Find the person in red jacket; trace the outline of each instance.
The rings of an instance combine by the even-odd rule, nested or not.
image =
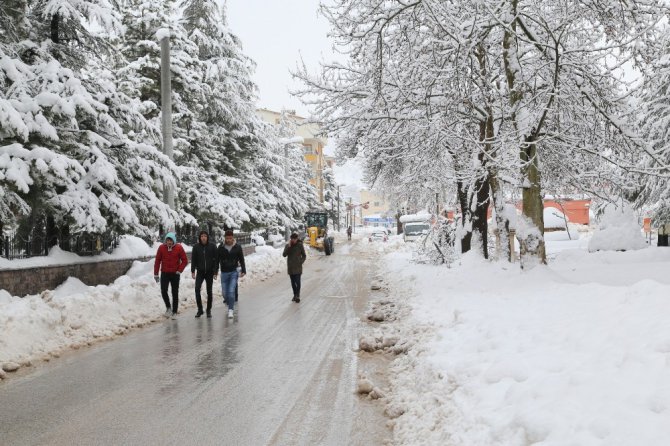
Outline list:
[[[172,232],[166,233],[165,242],[158,249],[154,266],[154,277],[157,283],[160,281],[161,293],[163,299],[166,306],[166,317],[170,316],[175,320],[178,310],[178,298],[180,275],[184,270],[188,263],[188,259],[182,245],[176,243],[176,235]],[[171,284],[172,290],[172,307],[170,304],[168,293],[168,288]],[[159,279],[159,270],[160,268],[161,274]]]

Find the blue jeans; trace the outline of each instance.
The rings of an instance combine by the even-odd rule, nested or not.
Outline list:
[[[224,297],[224,300],[228,306],[229,309],[234,309],[235,303],[235,289],[237,285],[238,279],[238,271],[234,271],[230,272],[221,272],[221,283],[222,293]]]

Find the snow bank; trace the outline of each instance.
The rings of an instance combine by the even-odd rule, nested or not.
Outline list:
[[[460,266],[451,269],[412,264],[407,252],[391,253],[384,257],[387,272],[384,278],[390,289],[390,297],[398,305],[409,302],[413,315],[398,323],[401,338],[413,338],[415,347],[394,361],[390,375],[391,388],[386,400],[388,414],[393,418],[395,444],[503,445],[508,446],[535,444],[595,446],[630,445],[661,446],[670,438],[670,327],[666,318],[670,311],[670,279],[666,274],[670,250],[650,249],[636,252],[604,252],[593,254],[575,250],[561,252],[549,267],[538,267],[524,273],[503,264],[488,263],[470,254],[463,256]]]
[[[13,362],[24,365],[40,360],[46,360],[66,350],[91,344],[97,340],[109,338],[120,335],[134,327],[139,327],[157,320],[162,320],[165,309],[160,293],[159,285],[153,281],[153,260],[145,262],[135,261],[127,274],[118,278],[112,285],[91,287],[74,278],[70,278],[54,290],[22,298],[9,295],[4,289],[0,291],[0,364]],[[240,281],[241,290],[249,284],[264,280],[285,268],[285,263],[280,250],[267,247],[257,247],[257,253],[246,257],[247,276]],[[194,292],[194,281],[190,278],[190,265],[183,275],[180,285],[180,311],[195,305]],[[126,247],[130,247],[137,241],[129,241]],[[214,286],[215,293],[220,293],[220,287]]]
[[[628,206],[618,209],[611,205],[606,208],[598,228],[593,235],[589,244],[589,251],[599,251],[601,250],[608,251],[634,250],[646,248],[647,244],[641,231],[641,227],[637,224],[637,220],[631,207]]]

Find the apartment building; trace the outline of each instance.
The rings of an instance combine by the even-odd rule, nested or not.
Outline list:
[[[309,123],[307,119],[296,114],[295,111],[285,111],[287,118],[296,124],[296,136],[303,137],[303,152],[305,161],[310,165],[312,173],[309,183],[316,187],[320,203],[324,201],[324,190],[325,184],[323,178],[323,171],[325,167],[330,166],[334,163],[334,158],[324,155],[324,148],[327,144],[327,138],[322,136],[319,126],[313,123]],[[267,122],[274,125],[279,124],[282,113],[262,108],[257,110],[257,115]]]
[[[391,227],[395,225],[395,220],[394,213],[384,198],[380,194],[364,189],[360,191],[360,197],[361,203],[368,206],[361,206],[362,221],[365,226],[378,227]]]

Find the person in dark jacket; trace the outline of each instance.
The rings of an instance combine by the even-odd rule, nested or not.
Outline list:
[[[216,245],[209,242],[209,232],[202,230],[199,235],[199,242],[194,246],[192,251],[191,266],[192,278],[195,278],[195,294],[198,311],[195,316],[197,319],[203,315],[203,308],[201,296],[201,289],[203,281],[206,281],[207,301],[207,318],[211,318],[213,280],[217,279],[218,267],[218,254]]]
[[[178,298],[180,275],[184,270],[188,263],[188,259],[182,245],[176,243],[176,235],[172,232],[168,232],[165,237],[165,242],[158,249],[154,266],[154,275],[156,283],[160,282],[162,297],[166,306],[166,317],[171,316],[175,320],[178,310]],[[168,292],[169,285],[172,287],[172,305],[171,307]],[[159,279],[159,269],[161,274]]]
[[[294,296],[292,300],[298,304],[300,301],[301,278],[302,270],[302,266],[306,259],[306,255],[303,243],[299,238],[297,233],[293,233],[290,237],[289,243],[286,244],[282,255],[287,258],[287,267],[290,278]]]
[[[223,243],[218,246],[218,258],[221,274],[221,284],[224,301],[228,306],[228,318],[234,318],[235,298],[235,291],[237,286],[238,276],[238,265],[241,269],[238,277],[244,277],[246,273],[245,261],[243,251],[241,246],[235,242],[234,235],[232,230],[226,230]]]

